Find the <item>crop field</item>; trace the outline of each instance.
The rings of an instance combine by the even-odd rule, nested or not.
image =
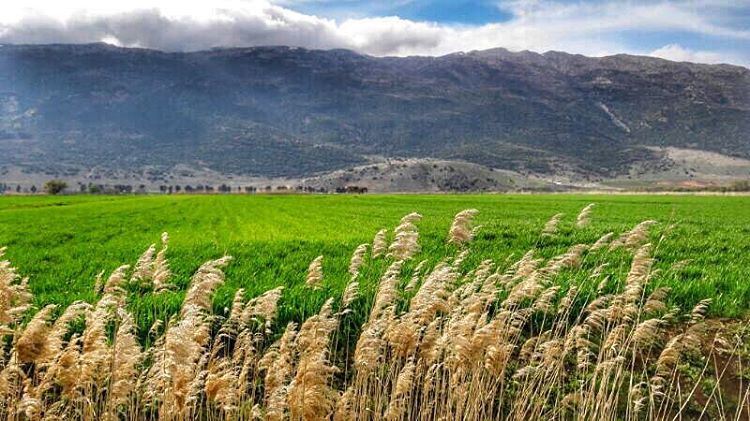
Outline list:
[[[244,287],[249,298],[276,286],[285,285],[284,313],[297,316],[314,313],[332,292],[341,292],[349,279],[347,268],[351,253],[358,244],[371,242],[377,230],[394,227],[403,215],[418,211],[423,217],[419,224],[422,257],[435,263],[454,251],[445,242],[450,221],[458,211],[469,208],[480,210],[476,220],[481,226],[467,259],[472,264],[488,258],[507,265],[534,247],[541,256],[550,257],[577,243],[591,243],[607,232],[623,233],[645,219],[658,221],[650,236],[654,243],[665,233],[657,251],[659,269],[687,260],[681,272],[658,280],[658,285],[673,288],[672,302],[688,308],[707,296],[713,299],[711,315],[736,318],[750,311],[750,197],[517,195],[513,196],[256,196],[44,197],[0,197],[0,246],[7,246],[6,257],[28,278],[38,306],[50,303],[66,305],[75,300],[96,301],[93,286],[96,275],[103,270],[108,273],[123,264],[133,264],[149,244],[158,243],[162,231],[170,234],[169,260],[175,282],[183,291],[194,271],[205,261],[228,254],[235,258],[226,270],[227,281],[216,293],[215,310],[227,307],[236,288]],[[176,312],[183,296],[180,290],[155,299],[130,303],[138,319],[149,325],[154,311]],[[304,272],[316,256],[324,255],[325,289],[312,293],[304,288]],[[547,240],[539,238],[544,224],[556,213],[564,213],[559,235]],[[580,230],[573,227],[577,213],[589,203],[596,203],[589,226]],[[626,266],[630,263],[626,257],[617,263]]]
[[[0,333],[5,339],[0,374],[0,416],[11,419],[155,419],[537,419],[670,419],[674,418],[741,419],[750,416],[745,325],[750,309],[750,197],[653,195],[222,195],[200,196],[0,197],[0,246],[6,246],[0,271],[3,290],[0,311]]]

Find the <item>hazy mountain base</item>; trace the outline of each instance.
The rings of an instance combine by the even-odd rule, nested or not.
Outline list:
[[[557,190],[563,187],[537,176],[525,175],[512,171],[495,169],[462,161],[423,159],[385,159],[373,161],[369,164],[303,178],[267,177],[254,177],[235,174],[225,174],[206,168],[198,169],[183,165],[168,169],[149,168],[141,172],[129,172],[99,168],[77,171],[73,174],[32,172],[15,166],[0,167],[0,181],[14,190],[19,184],[24,192],[34,186],[40,187],[50,179],[63,179],[68,183],[70,192],[87,191],[89,186],[100,186],[106,189],[118,186],[131,186],[132,192],[148,192],[161,191],[163,186],[179,187],[179,192],[209,186],[218,191],[221,185],[229,186],[231,191],[272,191],[315,191],[332,192],[350,187],[364,188],[369,192],[455,192],[486,191]]]
[[[9,187],[11,194],[20,184],[22,192],[28,192],[34,185],[38,189],[51,179],[63,179],[69,184],[68,192],[89,191],[90,186],[100,186],[105,190],[119,186],[129,186],[131,192],[155,192],[167,190],[172,185],[172,191],[183,191],[210,185],[216,192],[223,185],[233,192],[302,191],[334,192],[353,187],[371,192],[463,192],[558,191],[586,189],[622,190],[706,188],[728,186],[743,180],[750,180],[750,160],[705,151],[667,147],[651,149],[661,159],[636,162],[626,175],[610,178],[595,178],[561,168],[555,176],[537,173],[521,173],[516,171],[497,169],[459,160],[419,159],[372,157],[368,164],[302,178],[256,177],[224,173],[207,168],[194,168],[187,165],[178,165],[172,168],[147,168],[140,172],[130,172],[105,168],[80,169],[71,167],[69,172],[37,172],[16,166],[0,167],[0,183]]]
[[[668,147],[651,149],[663,156],[660,160],[651,162],[642,162],[632,167],[627,175],[617,177],[603,182],[607,185],[620,188],[658,187],[665,188],[707,188],[721,186],[727,186],[739,181],[750,180],[750,160],[728,156],[712,152],[697,150]]]

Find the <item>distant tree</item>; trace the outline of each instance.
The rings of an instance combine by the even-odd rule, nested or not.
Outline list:
[[[16,189],[16,193],[20,193],[22,188],[21,187],[20,185],[17,185]]]
[[[56,195],[60,193],[65,190],[68,186],[66,182],[62,180],[56,179],[47,181],[44,185],[44,191],[51,195]]]
[[[37,191],[37,187],[34,185],[32,185],[31,190],[30,188],[31,193],[36,193]]]

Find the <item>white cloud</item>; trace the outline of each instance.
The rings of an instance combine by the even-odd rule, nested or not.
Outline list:
[[[698,62],[709,63],[720,63],[723,59],[721,54],[713,52],[701,51],[695,51],[687,49],[677,44],[669,44],[651,52],[649,55],[674,61]]]
[[[730,53],[723,53],[712,51],[707,51],[693,50],[683,47],[678,44],[669,44],[648,53],[650,56],[662,58],[669,60],[681,62],[689,62],[713,64],[722,63],[732,63],[742,65],[750,68],[750,64],[743,57]]]
[[[750,32],[742,26],[726,24],[738,4],[722,0],[697,0],[689,2],[622,2],[618,1],[562,3],[553,1],[527,0],[505,2],[499,5],[513,16],[508,21],[477,26],[458,26],[413,21],[396,17],[352,18],[338,21],[300,13],[266,0],[218,0],[203,2],[130,0],[126,2],[105,2],[90,0],[72,0],[63,3],[49,0],[28,0],[22,4],[0,4],[0,43],[42,43],[59,42],[72,43],[105,41],[119,45],[145,47],[176,51],[198,50],[221,46],[287,45],[314,48],[347,48],[373,55],[438,55],[458,51],[503,47],[513,50],[529,49],[535,51],[559,50],[590,55],[604,55],[624,52],[646,54],[674,59],[705,62],[730,61],[744,65],[749,51],[734,52],[690,51],[674,43],[652,51],[625,42],[628,32],[654,33],[672,31],[730,40],[742,46],[750,42]]]

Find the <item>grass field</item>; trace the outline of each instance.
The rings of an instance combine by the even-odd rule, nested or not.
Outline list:
[[[603,420],[700,419],[742,420],[750,416],[749,326],[746,318],[750,304],[750,201],[747,197],[518,195],[450,196],[238,196],[177,196],[129,197],[17,197],[0,199],[0,243],[9,247],[0,260],[0,417],[11,420],[59,419],[272,420],[599,419]],[[11,265],[31,282],[21,283]],[[105,282],[94,281],[102,270]]]
[[[225,195],[205,196],[172,196],[122,197],[80,196],[58,197],[0,197],[0,246],[8,246],[7,257],[29,280],[37,305],[51,303],[66,304],[79,299],[96,302],[93,286],[95,277],[102,269],[108,273],[122,264],[134,264],[139,255],[166,230],[171,238],[168,256],[177,285],[186,286],[193,272],[206,260],[229,254],[235,258],[227,269],[227,282],[215,295],[215,310],[229,306],[233,292],[241,285],[250,298],[281,284],[287,288],[282,303],[282,318],[297,318],[314,313],[332,292],[340,292],[350,277],[346,271],[351,253],[358,244],[370,242],[377,229],[394,227],[402,216],[415,210],[425,217],[418,223],[423,251],[421,257],[434,263],[452,251],[444,240],[453,215],[464,208],[477,208],[480,212],[476,219],[482,227],[472,247],[468,261],[473,264],[490,257],[502,267],[516,260],[533,247],[545,258],[559,254],[575,243],[591,243],[607,232],[622,233],[646,218],[660,222],[650,231],[654,244],[665,234],[656,250],[657,266],[665,270],[665,275],[655,277],[654,286],[670,286],[673,290],[671,301],[687,309],[706,296],[714,299],[709,313],[715,316],[742,317],[750,307],[750,197],[692,196],[518,195],[451,196],[443,195],[340,196]],[[129,305],[142,328],[177,311],[183,297],[182,291],[135,300]],[[322,253],[325,289],[313,292],[303,288],[303,275],[310,261]],[[557,212],[565,213],[559,236],[540,241],[540,231],[548,219]],[[589,226],[579,230],[572,225],[578,212],[588,203],[596,203]],[[620,268],[611,268],[613,274],[626,272],[630,256],[623,253]],[[690,259],[680,272],[666,271],[674,263]]]

